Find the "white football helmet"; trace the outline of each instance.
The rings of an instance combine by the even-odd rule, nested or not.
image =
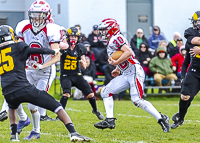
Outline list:
[[[30,22],[32,26],[34,32],[36,33],[38,32],[45,27],[46,24],[50,21],[51,13],[51,9],[49,4],[44,0],[35,0],[37,1],[33,2],[28,11],[28,14]]]

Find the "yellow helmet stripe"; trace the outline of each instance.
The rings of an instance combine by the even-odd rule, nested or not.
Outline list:
[[[77,35],[80,36],[80,31],[79,29]]]
[[[72,34],[72,30],[69,28],[67,31],[70,36]]]
[[[17,39],[14,39],[17,37],[14,37],[14,33],[13,29],[9,27],[9,29],[11,33],[12,40],[15,42],[17,42]]]
[[[198,16],[197,13],[194,13],[193,15],[193,19],[196,20],[198,20]]]

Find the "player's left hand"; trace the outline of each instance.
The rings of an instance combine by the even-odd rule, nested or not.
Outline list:
[[[116,66],[117,65],[116,60],[112,59],[112,58],[111,56],[108,60],[109,64]]]
[[[31,65],[33,69],[39,70],[43,69],[43,65],[36,62]]]
[[[193,46],[195,47],[191,48],[189,54],[190,52],[191,56],[195,57],[196,55],[200,54],[200,48],[197,46]]]

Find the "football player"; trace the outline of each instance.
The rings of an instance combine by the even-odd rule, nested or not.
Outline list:
[[[44,0],[37,0],[32,3],[28,11],[29,20],[23,20],[17,24],[16,31],[17,36],[19,37],[19,41],[23,41],[32,48],[33,47],[42,48],[55,49],[59,49],[59,44],[61,36],[60,31],[60,26],[50,22],[51,14],[51,9],[49,4]],[[26,73],[28,81],[32,84],[36,86],[37,89],[41,90],[48,91],[56,75],[55,63],[60,60],[60,55],[58,54],[52,58],[51,55],[41,54],[34,54],[29,57],[29,61],[27,63],[27,68]],[[29,136],[23,139],[29,140],[33,138],[38,139],[40,136],[40,120],[53,120],[46,115],[46,109],[41,108],[31,104],[28,104],[28,107],[31,112],[31,115],[33,124],[33,128]],[[18,128],[18,133],[20,133],[26,124],[26,121],[19,121]],[[24,116],[24,114],[19,114],[21,108],[18,108],[18,115]]]
[[[184,36],[187,40],[185,46],[185,48],[187,51],[184,62],[183,63],[181,73],[182,83],[181,92],[181,96],[179,102],[179,112],[174,114],[172,118],[172,120],[175,122],[171,124],[171,128],[174,129],[178,127],[184,123],[184,118],[191,103],[194,98],[195,95],[199,93],[200,87],[200,47],[199,49],[200,43],[200,33],[199,35],[200,29],[200,11],[196,11],[193,15],[191,20],[194,27],[190,27],[184,31]],[[186,75],[187,67],[188,71]],[[190,64],[189,69],[188,66],[189,64]]]
[[[86,64],[85,55],[87,51],[85,46],[81,43],[79,43],[80,36],[80,32],[76,27],[72,27],[67,30],[67,41],[69,45],[70,46],[66,48],[68,49],[62,49],[62,47],[60,46],[62,50],[61,51],[62,55],[61,56],[60,63],[61,73],[60,78],[61,86],[63,90],[63,95],[60,100],[60,102],[62,105],[65,110],[65,108],[68,100],[71,95],[71,87],[74,86],[81,90],[86,97],[88,97],[89,103],[91,104],[92,108],[92,113],[96,115],[99,119],[103,121],[104,117],[97,109],[96,100],[94,96],[94,94],[90,86],[86,80],[84,79],[82,73],[81,75],[80,66],[82,69],[86,69]]]
[[[104,104],[106,112],[106,118],[105,120],[95,124],[93,125],[97,128],[102,129],[108,128],[113,129],[115,128],[115,122],[116,118],[114,118],[113,107],[113,100],[112,95],[123,91],[129,88],[130,88],[130,93],[131,99],[133,103],[136,107],[139,107],[144,110],[148,113],[155,117],[158,122],[161,126],[164,132],[169,132],[170,128],[169,123],[169,117],[166,115],[160,114],[150,102],[143,99],[142,100],[143,90],[143,84],[145,77],[145,75],[142,67],[141,67],[139,62],[134,58],[134,54],[126,38],[121,34],[120,35],[120,30],[118,22],[114,19],[110,18],[107,18],[102,21],[99,26],[99,29],[102,35],[103,40],[105,37],[108,41],[107,50],[109,64],[116,66],[116,67],[112,72],[112,74],[115,78],[110,81],[106,86],[102,88],[101,92],[101,96],[103,99]],[[116,52],[116,51],[120,50],[124,52],[123,53],[118,60],[115,60],[110,57],[112,53]],[[122,75],[119,75],[121,71]]]
[[[46,48],[30,48],[26,43],[22,42],[17,42],[17,37],[11,27],[3,24],[0,28],[0,65],[1,85],[3,94],[8,104],[9,108],[9,115],[11,127],[11,141],[19,141],[17,130],[17,115],[16,110],[20,104],[24,102],[28,102],[33,104],[44,108],[56,113],[61,121],[62,121],[70,133],[70,139],[72,142],[77,141],[90,141],[92,138],[85,137],[79,134],[75,131],[73,123],[68,115],[62,107],[60,103],[55,100],[51,95],[44,91],[37,89],[34,85],[30,84],[26,77],[26,73],[25,71],[27,58],[32,54],[56,54],[55,56],[59,54],[59,50],[55,49],[53,50]]]

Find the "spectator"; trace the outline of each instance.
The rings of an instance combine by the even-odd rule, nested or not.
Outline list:
[[[167,58],[167,54],[165,48],[161,47],[158,47],[157,52],[157,56],[152,59],[149,64],[149,67],[150,71],[154,73],[154,78],[155,82],[158,86],[162,86],[162,79],[166,79],[170,82],[167,83],[167,86],[170,86],[171,85],[171,81],[172,79],[177,80],[177,77],[173,72],[171,59],[169,58]],[[159,93],[163,92],[162,91],[161,87],[159,90]]]
[[[184,39],[181,38],[177,39],[177,44],[176,42],[178,49],[181,49],[179,48],[185,44],[183,44],[183,40]]]
[[[88,41],[84,41],[83,44],[87,49],[87,51],[86,56],[90,58],[94,63],[95,61],[95,57],[94,52],[90,50],[90,43]]]
[[[186,53],[186,50],[184,45],[182,45],[179,50],[180,53],[179,53],[175,55],[171,58],[172,64],[173,67],[172,67],[175,72],[177,69],[177,75],[178,79],[181,79],[181,73],[182,65],[184,61]],[[178,64],[178,69],[177,66],[176,61]]]
[[[96,60],[98,60],[98,58],[102,50],[103,51],[105,49],[105,45],[104,44],[101,40],[101,37],[98,29],[98,25],[94,25],[93,28],[93,30],[91,34],[89,34],[88,39],[88,41],[91,45],[91,51],[93,51],[95,55]]]
[[[148,45],[144,42],[143,41],[140,45],[139,49],[140,50],[136,51],[136,60],[137,58],[143,68],[145,72],[145,74],[149,76],[150,77],[154,75],[150,72],[149,67],[149,63],[152,57],[151,53],[148,51]]]
[[[80,37],[81,37],[79,41],[79,43],[84,43],[82,42],[87,41],[87,36],[86,38],[85,33],[84,35],[81,31],[81,26],[78,24],[74,26],[81,32]]]
[[[149,46],[148,41],[144,34],[143,35],[143,30],[140,28],[138,28],[136,32],[136,33],[131,40],[131,42],[130,43],[133,50],[135,52],[138,50],[141,43],[144,42],[148,45],[146,46]]]
[[[164,47],[166,51],[167,49],[167,44],[166,40],[161,40],[158,45],[158,47]]]
[[[162,47],[165,48],[166,52],[167,50],[167,44],[166,40],[161,40],[158,45],[158,47]],[[157,55],[157,51],[155,51],[153,56],[155,57]],[[167,56],[168,58],[170,57],[168,56]]]
[[[97,69],[97,71],[102,72],[104,75],[105,73],[105,69],[106,65],[110,64],[108,62],[108,60],[107,49],[105,48],[104,47],[103,51],[101,51],[100,55],[96,63]]]
[[[169,57],[173,57],[175,54],[179,53],[179,48],[177,46],[177,38],[178,40],[181,36],[179,32],[174,32],[173,40],[172,41],[168,43],[167,48],[167,53],[171,56]]]
[[[160,26],[154,26],[153,29],[153,34],[149,37],[148,41],[149,45],[149,52],[150,50],[153,56],[154,54],[154,53],[158,47],[158,45],[161,40],[166,40],[160,33],[161,31],[159,27]]]

